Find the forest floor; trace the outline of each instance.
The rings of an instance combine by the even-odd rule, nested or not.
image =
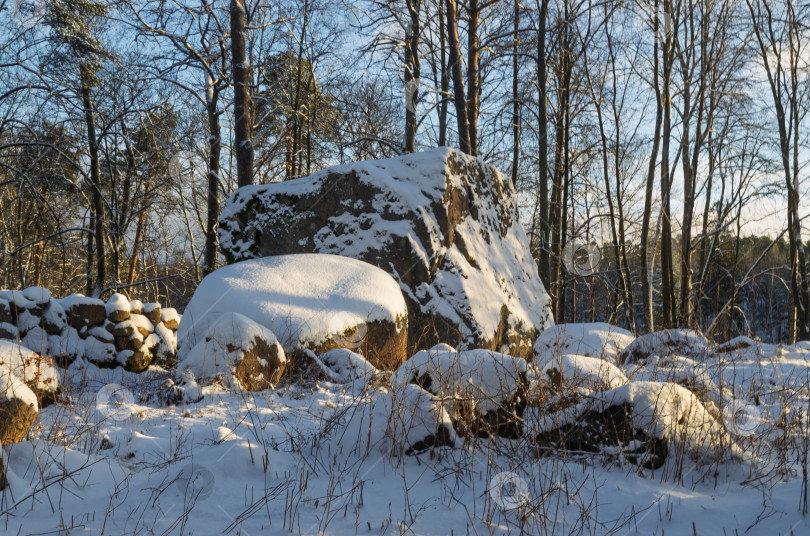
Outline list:
[[[643,469],[609,453],[564,452],[540,457],[531,439],[473,439],[456,448],[438,448],[407,457],[393,448],[348,449],[360,439],[347,423],[375,390],[361,381],[343,384],[314,380],[310,385],[290,384],[262,393],[232,392],[216,384],[203,388],[200,402],[166,405],[166,371],[155,367],[140,375],[98,368],[80,359],[63,372],[63,402],[44,408],[29,440],[5,448],[9,486],[0,496],[0,533],[12,535],[57,534],[161,535],[372,534],[464,535],[503,534],[808,534],[810,519],[801,512],[806,500],[808,439],[807,410],[810,348],[800,344],[785,349],[765,345],[731,352],[700,371],[756,408],[753,422],[736,440],[752,456],[746,460],[720,459],[709,462],[673,456],[658,470]],[[652,376],[649,369],[627,364],[622,371],[630,378]]]

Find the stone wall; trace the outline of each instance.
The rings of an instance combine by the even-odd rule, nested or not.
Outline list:
[[[114,294],[107,302],[75,294],[59,299],[53,298],[48,290],[40,287],[30,287],[24,290],[0,290],[0,339],[18,341],[24,346],[40,355],[52,357],[57,364],[66,366],[77,358],[84,358],[98,366],[111,368],[121,366],[132,372],[140,372],[153,363],[168,366],[175,362],[177,332],[180,316],[174,308],[162,308],[159,303],[143,303],[137,300],[130,300],[122,294]]]

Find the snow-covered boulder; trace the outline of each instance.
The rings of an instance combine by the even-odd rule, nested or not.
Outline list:
[[[89,361],[99,367],[104,368],[112,368],[118,366],[116,346],[113,343],[110,334],[110,340],[91,335],[84,340],[84,352],[83,356]],[[99,327],[99,331],[106,331]]]
[[[240,188],[226,203],[219,220],[220,244],[229,262],[280,254],[314,252],[336,254],[363,260],[388,272],[399,282],[408,304],[411,345],[437,339],[470,348],[486,348],[528,358],[537,333],[553,324],[546,294],[531,253],[528,239],[519,221],[515,191],[509,179],[480,160],[446,147],[391,159],[361,162],[332,167],[308,177],[278,183]]]
[[[139,313],[132,313],[128,320],[143,337],[147,337],[154,331],[154,327],[150,320],[146,316]]]
[[[8,371],[27,385],[45,399],[52,401],[58,393],[60,386],[60,380],[59,375],[51,359],[42,356],[38,353],[17,342],[0,340],[0,374]]]
[[[243,315],[231,312],[219,315],[217,319],[208,329],[205,335],[184,358],[178,365],[179,370],[188,370],[198,379],[203,380],[221,377],[230,386],[239,386],[249,391],[260,391],[275,387],[281,377],[286,365],[286,357],[283,349],[273,332]]]
[[[568,354],[606,359],[613,363],[617,363],[617,355],[636,338],[629,331],[610,324],[597,322],[598,323],[582,323],[562,324],[550,327],[543,331],[537,339],[534,345],[534,363],[541,368],[551,361],[557,360],[560,355]]]
[[[29,331],[40,326],[42,322],[42,315],[46,305],[50,299],[50,295],[46,290],[39,287],[31,287],[25,291],[11,290],[4,290],[0,291],[0,300],[4,305],[0,313],[6,313],[5,303],[7,306],[7,314],[0,315],[0,320],[15,325],[20,335],[23,335]],[[26,291],[30,297],[37,298],[37,302],[25,296]]]
[[[5,324],[14,325],[16,330],[15,314],[14,313],[15,309],[10,302],[8,295],[0,291],[0,324]]]
[[[143,304],[143,314],[148,318],[150,322],[154,325],[161,323],[162,319],[161,311],[161,307],[160,303],[152,302],[154,303],[149,303]],[[177,329],[176,325],[173,329]]]
[[[664,330],[640,336],[622,350],[618,358],[620,364],[633,363],[646,360],[649,356],[663,356],[676,355],[697,358],[705,357],[711,352],[710,343],[704,336],[695,330],[679,329]]]
[[[550,381],[552,387],[558,390],[562,388],[584,389],[586,392],[613,389],[625,384],[628,380],[620,369],[610,362],[599,358],[568,354],[564,354],[555,360],[551,360],[543,367],[542,372]]]
[[[67,327],[67,320],[65,312],[60,303],[56,300],[51,300],[45,307],[42,318],[42,326],[47,333],[54,335],[61,334]]]
[[[74,294],[58,300],[66,314],[68,324],[76,330],[80,330],[85,327],[90,326],[99,326],[104,324],[106,317],[106,307],[104,302],[99,299],[86,297],[80,294]]]
[[[144,303],[139,300],[135,299],[130,301],[130,313],[133,315],[142,315],[144,311]]]
[[[321,361],[333,374],[335,378],[345,383],[361,379],[370,379],[378,375],[380,371],[370,363],[362,356],[345,348],[337,348],[327,352],[319,357]]]
[[[3,321],[0,325],[0,339],[5,339],[13,341],[19,341],[19,333],[15,325]]]
[[[140,343],[136,342],[129,344],[126,348],[118,350],[116,354],[116,360],[112,365],[121,366],[126,370],[130,372],[139,373],[147,369],[151,363],[152,359],[152,355],[147,349],[142,347],[142,337]]]
[[[733,352],[750,348],[759,348],[763,344],[746,336],[738,336],[718,345],[715,349],[715,353],[721,354]]]
[[[6,445],[22,441],[36,420],[38,413],[38,405],[36,396],[30,388],[19,378],[7,368],[0,366],[0,444]]]
[[[114,293],[106,303],[106,311],[108,319],[113,322],[121,322],[128,319],[131,313],[131,306],[129,300],[125,295],[118,293]]]
[[[558,412],[549,414],[535,408],[527,410],[526,423],[541,449],[593,452],[600,452],[619,457],[645,467],[657,468],[663,465],[670,454],[681,460],[684,454],[699,461],[715,461],[728,454],[737,459],[745,459],[746,455],[733,441],[721,423],[706,410],[698,398],[683,386],[673,383],[634,381],[615,389],[591,394],[581,402]]]
[[[54,358],[59,366],[65,367],[78,358],[85,356],[85,344],[86,340],[80,336],[76,329],[68,326],[59,335],[48,335],[48,355]]]
[[[382,451],[391,455],[414,455],[433,448],[458,446],[460,441],[454,429],[451,417],[438,398],[429,392],[414,384],[403,384],[378,394],[369,401],[361,403],[350,409],[346,426],[332,439],[336,442],[335,452],[341,452],[345,455],[351,452],[365,454],[372,450]]]
[[[418,385],[439,398],[447,401],[448,410],[456,423],[457,431],[463,435],[488,436],[494,434],[514,438],[521,436],[521,417],[526,404],[527,378],[527,364],[524,359],[482,349],[457,352],[446,344],[418,352],[392,374],[391,382],[394,386],[409,383]]]
[[[168,329],[173,330],[178,330],[181,319],[180,315],[175,308],[165,308],[160,311],[160,317],[162,322]]]
[[[153,355],[153,363],[162,366],[172,366],[176,364],[177,344],[177,337],[174,331],[166,327],[164,323],[160,323],[155,325],[155,331],[153,335],[159,337],[158,345],[150,349]]]
[[[28,287],[22,291],[22,295],[28,300],[32,302],[37,306],[44,308],[51,300],[51,295],[49,291],[42,287]]]
[[[184,311],[178,332],[178,359],[182,361],[223,313],[238,312],[274,332],[288,353],[305,347],[320,354],[336,347],[359,349],[374,366],[384,369],[394,368],[404,361],[407,332],[407,310],[399,285],[383,270],[358,260],[331,255],[302,254],[269,257],[236,263],[219,269],[204,278]]]

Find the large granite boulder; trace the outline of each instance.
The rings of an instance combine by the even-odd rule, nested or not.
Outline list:
[[[291,368],[295,369],[297,357],[309,351],[321,353],[337,348],[346,348],[359,351],[377,368],[389,370],[397,368],[406,358],[407,308],[399,285],[384,271],[367,263],[351,258],[319,254],[275,256],[239,262],[219,269],[205,277],[196,290],[185,310],[178,329],[178,359],[182,362],[205,337],[210,327],[216,324],[222,315],[235,312],[272,331],[291,358]]]
[[[229,263],[272,255],[315,252],[358,258],[385,270],[399,282],[408,303],[409,343],[425,349],[439,342],[508,352],[513,356],[529,357],[537,334],[553,323],[547,303],[548,297],[539,278],[526,235],[519,222],[514,188],[508,178],[482,161],[446,147],[396,158],[335,166],[308,177],[280,183],[240,188],[228,201],[219,219],[220,244]]]

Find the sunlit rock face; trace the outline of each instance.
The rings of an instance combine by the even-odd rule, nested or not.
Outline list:
[[[241,188],[227,201],[219,220],[220,244],[229,262],[282,254],[308,252],[329,253],[363,260],[389,272],[400,285],[408,306],[409,342],[412,348],[428,348],[442,341],[461,348],[472,347],[503,351],[516,356],[530,357],[536,334],[552,324],[546,292],[539,278],[526,235],[519,222],[514,188],[508,178],[482,161],[445,147],[386,160],[360,162],[332,167],[310,176],[285,182]]]

